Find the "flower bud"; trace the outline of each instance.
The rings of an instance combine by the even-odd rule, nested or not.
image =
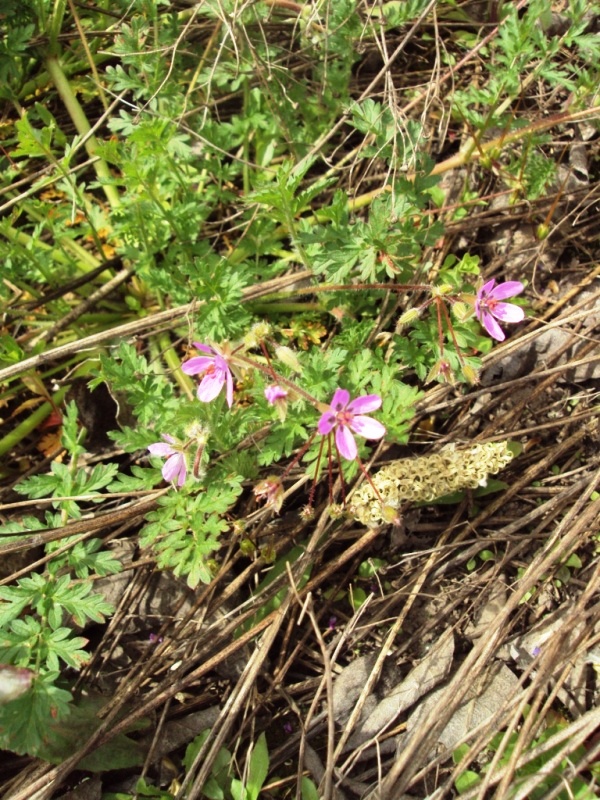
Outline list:
[[[247,538],[243,538],[240,542],[239,547],[241,554],[245,556],[250,557],[254,555],[256,551],[256,547],[254,543],[251,539]]]
[[[297,373],[301,373],[302,369],[301,365],[295,353],[289,347],[281,345],[275,348],[275,355],[278,360],[293,371]]]
[[[456,383],[450,363],[444,359],[439,359],[432,367],[426,378],[426,383],[436,380],[439,382],[446,383],[453,385]]]
[[[452,306],[452,312],[455,317],[458,321],[463,322],[469,319],[473,314],[473,307],[466,304],[460,301],[457,301]]]
[[[260,554],[265,563],[270,564],[274,563],[276,559],[277,555],[275,548],[271,545],[265,545],[260,548]]]
[[[475,385],[479,383],[479,374],[477,370],[470,365],[466,363],[462,365],[462,373],[465,379],[470,385]]]
[[[259,346],[261,342],[265,340],[271,334],[271,326],[265,322],[260,322],[254,324],[244,337],[243,342],[246,349],[253,349]]]
[[[288,391],[276,384],[273,384],[266,387],[264,391],[265,396],[270,405],[274,406],[281,422],[284,422],[287,414],[287,405]]]
[[[264,500],[267,506],[272,508],[277,513],[279,512],[283,503],[284,490],[280,479],[276,476],[271,475],[264,480],[256,484],[253,490],[255,497],[260,500]]]
[[[419,318],[420,314],[420,310],[417,308],[412,308],[404,312],[400,317],[397,323],[397,330],[399,330],[405,326],[415,321]]]
[[[442,297],[454,293],[454,288],[449,284],[445,283],[432,287],[431,293],[434,298],[438,297]]]
[[[544,223],[540,223],[537,227],[536,232],[536,236],[539,241],[543,241],[548,237],[550,230],[548,224]]]

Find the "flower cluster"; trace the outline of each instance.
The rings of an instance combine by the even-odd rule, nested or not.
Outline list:
[[[387,434],[384,425],[369,415],[381,408],[382,398],[375,393],[352,398],[346,389],[336,389],[329,405],[320,403],[290,381],[276,375],[264,346],[268,369],[240,355],[226,345],[216,348],[200,342],[193,342],[199,353],[182,364],[182,371],[188,375],[199,375],[197,398],[206,404],[217,398],[225,387],[225,400],[229,408],[233,406],[234,384],[232,366],[253,366],[268,373],[273,381],[264,390],[265,399],[276,411],[281,421],[285,421],[289,401],[301,395],[312,402],[322,413],[309,443],[316,434],[333,438],[338,456],[351,461],[358,459],[358,448],[355,435],[371,441],[381,440]],[[481,286],[474,299],[475,315],[490,336],[501,342],[506,337],[499,324],[520,322],[525,318],[523,309],[505,300],[523,291],[523,284],[515,280],[497,284],[493,278]],[[169,434],[162,434],[163,441],[152,444],[147,448],[151,454],[166,459],[162,469],[163,478],[179,487],[184,486],[189,468],[187,449],[196,440],[196,455],[192,471],[196,478],[199,474],[206,437],[205,431],[199,438],[193,433],[189,442],[182,443]],[[386,504],[395,509],[400,499],[409,496],[402,493],[394,475],[392,482],[395,488],[390,494],[387,489],[387,470],[382,470],[376,477],[382,485],[373,489],[368,483],[355,497],[356,516],[363,521],[380,516],[381,496],[388,494]],[[272,476],[257,486],[256,496],[277,510],[281,507],[283,492],[281,480]],[[430,480],[418,480],[418,487],[426,494],[422,496],[413,488],[409,493],[412,499],[429,499],[453,488],[440,485],[430,486]],[[259,346],[268,332],[264,326],[256,326],[240,348]],[[275,354],[294,371],[301,371],[296,358],[291,359],[289,348],[278,347]],[[476,483],[496,469],[485,462],[472,470]],[[475,485],[466,477],[459,480],[461,486]],[[440,359],[440,371],[451,367]],[[461,471],[469,472],[461,455]],[[451,460],[457,456],[445,453],[444,457]],[[291,386],[291,393],[285,386]]]

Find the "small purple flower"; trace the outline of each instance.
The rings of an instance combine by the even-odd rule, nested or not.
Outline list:
[[[522,283],[517,281],[510,281],[502,283],[496,286],[496,281],[493,279],[485,283],[478,291],[475,302],[475,314],[490,336],[499,341],[505,340],[505,335],[497,321],[514,323],[522,321],[525,315],[522,308],[514,304],[501,302],[505,299],[516,295],[523,291],[524,287]]]
[[[330,409],[323,413],[319,421],[317,429],[319,434],[324,435],[329,434],[335,427],[335,439],[338,450],[343,457],[349,460],[354,460],[357,455],[357,447],[352,432],[370,440],[380,439],[385,435],[386,429],[381,423],[363,415],[381,408],[382,398],[376,394],[362,396],[350,401],[349,391],[342,389],[337,389],[334,394],[330,405]]]
[[[189,375],[204,373],[204,376],[200,382],[197,392],[198,399],[203,402],[209,402],[217,397],[224,385],[226,385],[226,397],[229,408],[233,402],[233,377],[227,361],[219,352],[207,345],[194,341],[194,346],[205,355],[193,357],[182,365],[182,371]]]
[[[271,384],[266,387],[264,391],[265,396],[267,400],[270,405],[275,405],[278,400],[283,400],[287,398],[288,392],[277,384]]]
[[[288,396],[288,391],[276,384],[272,384],[265,388],[264,393],[267,400],[270,405],[274,406],[281,422],[284,422],[287,414]]]
[[[152,455],[168,458],[167,459],[162,469],[163,478],[168,482],[175,482],[179,488],[185,483],[187,472],[187,463],[185,454],[175,438],[167,434],[162,434],[162,438],[166,441],[152,444],[147,448]]]

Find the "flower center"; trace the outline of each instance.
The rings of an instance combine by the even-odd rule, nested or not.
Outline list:
[[[353,413],[347,410],[343,409],[336,412],[336,420],[339,426],[344,426],[349,425],[353,418]]]
[[[493,297],[491,297],[487,294],[484,294],[480,300],[480,306],[482,310],[487,312],[492,313],[499,301]]]

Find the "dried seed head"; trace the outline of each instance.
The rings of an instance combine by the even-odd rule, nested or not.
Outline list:
[[[430,502],[440,497],[462,489],[486,486],[488,475],[498,473],[515,457],[506,442],[476,444],[465,450],[457,450],[452,444],[436,454],[416,458],[399,460],[391,462],[372,477],[372,485],[366,482],[352,495],[348,511],[355,519],[368,526],[374,526],[389,521],[392,512],[404,502]]]

